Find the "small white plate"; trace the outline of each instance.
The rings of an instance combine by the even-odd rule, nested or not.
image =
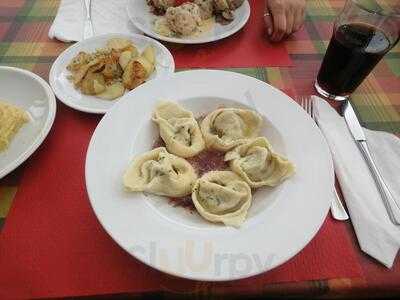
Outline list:
[[[156,65],[155,70],[148,80],[152,80],[156,78],[167,76],[173,73],[175,69],[175,64],[172,55],[167,48],[158,42],[142,35],[132,34],[107,34],[94,37],[77,43],[65,50],[56,60],[53,64],[50,71],[49,80],[50,84],[59,100],[65,104],[73,108],[84,112],[102,114],[106,113],[119,99],[111,100],[105,100],[92,96],[82,94],[79,90],[75,89],[73,85],[68,79],[70,73],[66,68],[74,56],[76,56],[80,51],[93,52],[97,49],[105,47],[108,40],[112,38],[123,38],[130,39],[138,49],[139,51],[143,51],[146,46],[153,45],[156,51]]]
[[[197,44],[211,42],[223,39],[234,34],[242,28],[247,22],[250,16],[250,6],[247,0],[237,9],[233,12],[235,17],[233,21],[227,25],[223,25],[216,23],[213,29],[209,32],[197,37],[178,38],[172,37],[167,37],[159,34],[154,31],[154,22],[158,17],[153,14],[150,9],[145,0],[136,0],[134,1],[127,1],[127,9],[128,15],[131,21],[135,26],[146,34],[159,40],[176,43],[185,44]]]
[[[174,73],[170,78],[149,82],[123,97],[102,119],[94,132],[88,149],[86,161],[86,185],[91,204],[99,221],[112,238],[126,251],[141,261],[163,272],[191,279],[211,281],[233,280],[248,277],[264,272],[284,263],[304,248],[317,232],[325,219],[331,202],[334,181],[332,160],[325,140],[314,122],[299,105],[282,92],[259,80],[233,72],[198,70]],[[256,107],[266,121],[262,132],[277,151],[286,155],[296,166],[296,174],[276,188],[261,188],[253,196],[253,201],[244,224],[238,229],[208,222],[197,214],[180,207],[173,207],[166,198],[123,191],[122,176],[133,156],[151,149],[152,143],[158,136],[158,130],[151,118],[155,105],[161,99],[174,100],[194,112],[195,116],[200,116],[217,108],[221,105],[237,107]]]
[[[4,151],[0,152],[0,179],[16,168],[22,163],[36,150],[46,137],[52,126],[56,112],[56,102],[55,97],[50,87],[42,78],[35,74],[28,71],[16,68],[0,66],[0,100],[13,104],[25,110],[29,115],[30,121],[21,128],[13,139],[8,148]]]

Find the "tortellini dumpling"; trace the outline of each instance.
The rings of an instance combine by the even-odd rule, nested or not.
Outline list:
[[[161,138],[163,139],[169,152],[180,157],[186,158],[194,156],[200,152],[206,147],[198,124],[191,111],[186,110],[177,104],[172,102],[165,101],[158,104],[152,118],[154,122],[158,124]]]
[[[210,148],[226,152],[236,146],[244,143],[248,140],[258,136],[262,123],[262,117],[257,113],[251,110],[232,108],[222,108],[214,111],[207,115],[201,124],[201,130],[203,134],[205,142],[208,148]]]
[[[193,188],[192,199],[195,206],[200,215],[207,220],[213,222],[221,222],[229,226],[239,227],[243,223],[245,219],[252,200],[251,190],[248,184],[236,174],[231,171],[212,171],[205,174],[199,179],[196,182]]]
[[[284,180],[294,174],[295,170],[295,166],[288,160],[282,156],[274,152],[267,139],[263,137],[260,137],[255,139],[237,147],[225,155],[225,161],[229,161],[231,169],[238,174],[253,188],[257,188],[263,186],[276,186]]]
[[[175,197],[182,197],[190,194],[197,177],[196,173],[192,166],[184,159],[171,154],[163,147],[159,147],[143,154],[134,159],[131,163],[123,176],[123,183],[126,189],[130,191],[141,191],[164,196]]]

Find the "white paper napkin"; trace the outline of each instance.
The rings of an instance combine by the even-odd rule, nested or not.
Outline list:
[[[141,33],[129,20],[127,13],[126,5],[128,0],[92,0],[91,8],[92,21],[95,35],[111,33],[123,33],[127,34],[132,33]],[[56,17],[49,31],[49,37],[52,38],[67,42],[74,41],[81,41],[83,37],[83,33],[85,12],[86,12],[83,0],[61,0],[59,8]]]
[[[390,220],[374,180],[343,118],[323,99],[313,96],[314,106],[318,124],[328,143],[332,153],[335,169],[350,215],[361,249],[390,269],[400,247],[400,226],[395,226]],[[393,134],[365,129],[364,130],[370,150],[376,164],[396,200],[400,202],[400,139]]]

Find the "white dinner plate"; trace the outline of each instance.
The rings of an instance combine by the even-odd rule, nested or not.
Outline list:
[[[196,37],[184,37],[180,38],[176,37],[168,37],[161,35],[154,31],[154,23],[157,18],[151,11],[145,0],[137,0],[133,1],[127,1],[127,9],[128,15],[131,21],[135,26],[146,34],[159,40],[176,43],[185,44],[197,44],[211,42],[223,39],[234,34],[242,28],[247,22],[250,16],[250,6],[247,0],[237,9],[233,12],[235,17],[233,21],[227,25],[215,24],[213,29],[208,32]]]
[[[153,45],[156,51],[156,63],[155,70],[148,80],[152,80],[156,78],[167,76],[173,73],[175,69],[175,64],[172,55],[167,48],[155,40],[142,35],[132,34],[105,34],[88,39],[77,43],[62,52],[53,64],[50,71],[49,80],[50,84],[59,100],[65,104],[73,108],[84,112],[102,114],[106,113],[119,99],[111,100],[105,100],[92,96],[82,94],[79,90],[75,89],[73,85],[68,79],[70,73],[66,68],[74,56],[76,56],[80,51],[93,52],[97,49],[105,47],[108,40],[112,38],[126,38],[131,40],[141,53],[147,45]]]
[[[0,99],[6,102],[17,106],[25,110],[29,116],[29,122],[24,124],[12,140],[8,148],[0,153],[0,179],[16,168],[28,158],[40,145],[46,137],[52,126],[56,112],[56,102],[55,97],[49,85],[39,76],[28,71],[16,68],[0,66]]]
[[[86,161],[86,185],[91,204],[99,221],[112,238],[126,251],[141,261],[161,271],[178,276],[198,280],[216,281],[240,279],[267,271],[285,262],[303,249],[319,230],[329,209],[334,181],[332,162],[328,146],[312,119],[287,95],[267,84],[254,78],[227,71],[198,70],[176,73],[167,79],[149,82],[123,97],[104,117],[95,130],[88,149]],[[162,99],[173,100],[194,112],[196,118],[223,105],[227,107],[255,107],[263,115],[265,122],[262,132],[269,140],[276,151],[285,155],[296,164],[296,174],[275,188],[263,188],[256,191],[247,219],[239,229],[208,222],[200,217],[197,212],[191,212],[184,208],[172,206],[166,198],[123,191],[122,176],[132,157],[149,150],[158,136],[158,130],[151,120],[151,116],[157,102]]]

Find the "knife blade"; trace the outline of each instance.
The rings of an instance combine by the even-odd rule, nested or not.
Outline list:
[[[343,113],[348,127],[353,136],[356,141],[366,141],[366,138],[363,130],[360,124],[352,106],[350,102],[346,101],[344,104]]]
[[[389,217],[393,224],[400,225],[400,205],[396,201],[392,195],[377,167],[370,153],[365,135],[352,106],[348,99],[343,105],[343,115],[349,130],[351,133],[367,164],[376,183],[389,216]]]

